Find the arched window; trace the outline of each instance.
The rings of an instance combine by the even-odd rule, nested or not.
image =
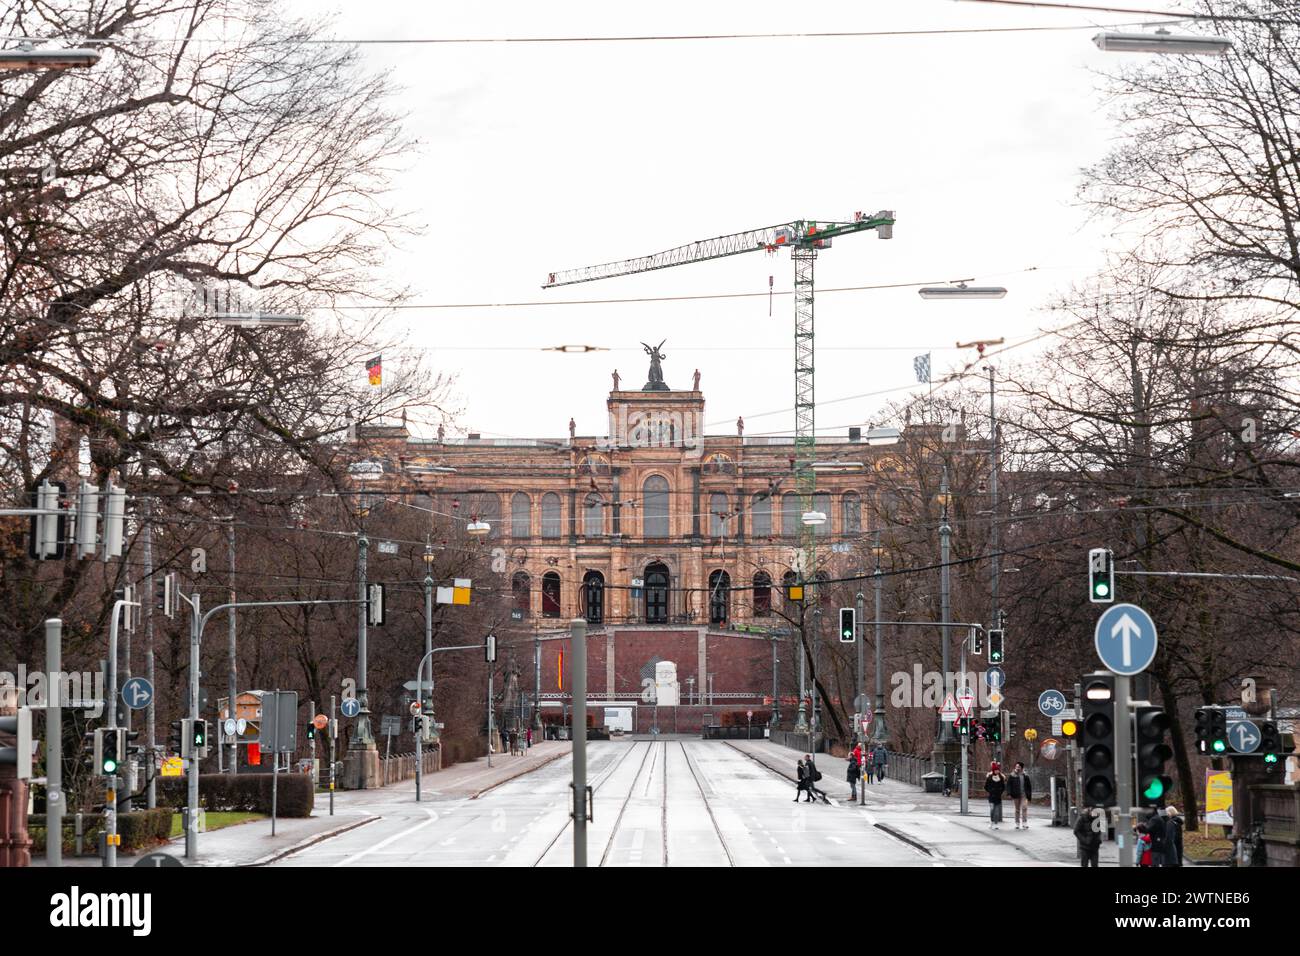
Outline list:
[[[736,467],[734,461],[725,454],[718,453],[707,456],[702,463],[701,472],[706,475],[719,474],[736,474]]]
[[[729,618],[730,586],[729,574],[722,570],[716,570],[709,575],[709,620],[711,624],[726,624]]]
[[[547,572],[542,578],[542,611],[543,617],[552,618],[558,618],[561,614],[561,580],[559,574],[555,572]]]
[[[584,536],[592,537],[604,535],[604,503],[600,495],[595,493],[589,493],[584,501],[582,532]]]
[[[794,493],[788,493],[782,496],[781,521],[781,535],[788,537],[796,537],[801,533],[802,525],[801,520],[802,512],[799,495]]]
[[[730,522],[727,516],[729,504],[727,495],[723,493],[712,493],[709,499],[709,535],[716,538],[726,536]]]
[[[817,537],[827,536],[831,533],[834,517],[832,511],[831,495],[827,493],[818,493],[813,496],[812,503],[812,510],[824,514],[827,518],[822,524],[814,526],[814,532]]]
[[[514,608],[527,614],[531,608],[531,581],[530,576],[527,572],[519,571],[512,576],[511,587]]]
[[[528,538],[531,534],[531,500],[526,493],[518,492],[511,497],[511,535],[515,538]]]
[[[797,608],[800,602],[788,600],[789,591],[790,587],[798,583],[798,576],[792,569],[784,573],[782,577],[782,593],[783,603],[788,607],[792,607]]]
[[[583,580],[583,593],[584,617],[588,623],[598,624],[603,623],[604,611],[603,595],[604,587],[604,577],[599,571],[588,571]]]
[[[768,617],[771,613],[771,579],[769,574],[763,570],[754,574],[752,581],[753,587],[753,616],[758,617]]]
[[[541,502],[541,537],[546,538],[561,538],[562,530],[561,500],[558,494],[551,492],[543,496]]]
[[[851,491],[843,494],[842,499],[842,517],[841,521],[842,533],[846,535],[860,533],[862,529],[861,520],[861,499],[857,493]]]
[[[770,536],[772,532],[772,502],[771,495],[765,491],[753,496],[751,506],[751,525],[750,532],[752,536]]]
[[[645,594],[645,610],[644,614],[646,623],[668,623],[669,570],[663,563],[653,563],[646,567],[644,576]]]
[[[643,485],[642,517],[643,529],[643,536],[649,538],[667,538],[669,534],[669,483],[661,476],[653,475],[646,479]]]

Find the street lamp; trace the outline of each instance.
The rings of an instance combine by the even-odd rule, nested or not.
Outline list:
[[[211,316],[215,321],[224,325],[244,328],[267,327],[296,327],[302,325],[305,320],[305,316],[295,314],[250,312],[252,313],[218,313]]]
[[[1134,33],[1107,31],[1094,35],[1093,42],[1100,50],[1110,52],[1146,52],[1168,54],[1185,54],[1224,55],[1234,46],[1233,40],[1226,37],[1171,34],[1168,30],[1161,28],[1152,33]]]
[[[101,57],[100,51],[86,48],[62,49],[35,49],[30,41],[24,41],[16,48],[0,50],[0,69],[54,69],[87,68],[96,64]]]
[[[466,528],[468,534],[475,537],[482,537],[487,536],[490,532],[491,528],[490,524],[482,520],[477,516],[472,516]]]
[[[920,297],[927,300],[984,299],[1001,299],[1008,293],[1005,287],[995,287],[969,286],[966,281],[960,281],[953,285],[932,287],[923,287],[918,290]]]
[[[815,527],[826,524],[827,518],[825,513],[817,511],[809,511],[802,514],[802,523],[807,526]]]

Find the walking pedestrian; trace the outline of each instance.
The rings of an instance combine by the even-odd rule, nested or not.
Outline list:
[[[986,777],[984,787],[990,807],[990,829],[998,829],[1002,819],[1002,798],[1007,786],[1007,778],[1000,772],[1000,764],[996,761],[992,761],[989,773]]]
[[[810,773],[808,768],[803,759],[797,761],[797,785],[796,796],[793,802],[799,802],[801,793],[809,794],[807,802],[813,802],[809,789]]]
[[[820,771],[816,768],[815,762],[811,754],[805,754],[805,760],[808,771],[808,777],[809,791],[813,797],[820,797],[823,803],[829,804],[829,800],[825,792],[816,787],[816,783],[821,779],[822,775]]]
[[[1171,806],[1165,809],[1166,827],[1165,852],[1163,866],[1183,866],[1183,818],[1175,806]]]
[[[529,751],[532,745],[532,730],[530,725],[526,731],[526,746]]]
[[[860,766],[858,758],[855,754],[850,753],[847,760],[847,766],[846,777],[850,787],[851,795],[851,801],[857,801],[857,789],[860,776]]]
[[[1028,814],[1029,802],[1032,797],[1032,783],[1030,779],[1024,772],[1024,763],[1017,761],[1014,766],[1013,772],[1008,778],[1007,794],[1013,799],[1016,829],[1028,829]]]
[[[1145,825],[1148,834],[1151,840],[1152,866],[1159,867],[1166,866],[1168,830],[1167,819],[1162,808],[1152,812]]]
[[[1101,843],[1100,829],[1102,809],[1090,806],[1081,811],[1074,827],[1081,867],[1099,867],[1099,850]]]
[[[884,780],[887,761],[887,750],[883,744],[877,744],[874,749],[873,758],[875,781],[878,783]]]

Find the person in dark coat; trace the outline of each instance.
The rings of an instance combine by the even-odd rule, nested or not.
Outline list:
[[[809,789],[810,774],[804,760],[800,759],[797,764],[797,787],[796,796],[793,802],[799,802],[801,793],[808,793],[808,800],[805,802],[813,802]]]
[[[993,760],[989,774],[986,777],[984,787],[990,806],[990,829],[998,829],[1002,819],[1002,798],[1007,786],[1007,778],[1000,772],[1000,764]]]
[[[1163,865],[1168,866],[1183,866],[1183,819],[1176,807],[1171,806],[1165,809],[1165,849]]]
[[[1093,806],[1081,811],[1074,827],[1074,832],[1076,839],[1082,867],[1099,867],[1099,850],[1101,843],[1101,835],[1099,831],[1094,829],[1095,822],[1099,822],[1102,810]]]
[[[1166,865],[1168,827],[1166,818],[1162,810],[1158,809],[1152,813],[1145,823],[1145,832],[1151,837],[1152,866],[1157,867]]]
[[[860,767],[858,759],[852,752],[848,755],[847,765],[846,778],[850,786],[852,802],[857,800],[857,788],[860,775]]]
[[[1023,762],[1017,762],[1014,766],[1013,772],[1008,777],[1007,795],[1012,799],[1014,807],[1016,829],[1028,828],[1028,814],[1029,802],[1032,798],[1032,782],[1025,773]]]
[[[805,754],[805,760],[808,771],[808,784],[810,792],[814,798],[820,797],[823,803],[829,804],[829,800],[825,792],[816,787],[816,783],[820,776],[820,772],[817,770],[814,759],[811,754]]]

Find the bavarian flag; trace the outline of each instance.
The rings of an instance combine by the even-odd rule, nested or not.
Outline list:
[[[382,365],[381,356],[376,356],[366,361],[366,368],[371,386],[377,386],[381,385],[382,375]]]

